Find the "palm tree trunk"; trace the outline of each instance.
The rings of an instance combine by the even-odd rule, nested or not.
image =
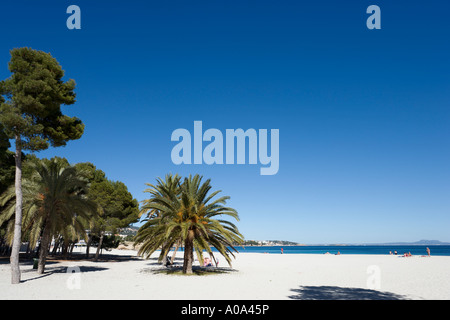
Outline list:
[[[49,223],[47,222],[46,222],[41,240],[40,250],[39,255],[38,268],[37,270],[38,274],[43,274],[44,272],[46,260],[48,254],[50,241],[51,240]]]
[[[210,256],[212,258],[212,262],[213,260],[216,268],[218,263],[217,262],[217,261],[214,256],[212,252],[211,251]]]
[[[15,163],[16,167],[15,174],[15,190],[16,198],[15,215],[14,236],[12,245],[12,249],[10,258],[11,272],[11,283],[16,284],[20,283],[21,276],[19,264],[19,255],[21,243],[21,237],[22,229],[21,231],[22,219],[22,171],[21,148],[21,143],[20,136],[16,135],[15,138],[16,151],[15,152]]]
[[[94,260],[96,263],[98,260],[98,256],[99,258],[100,251],[102,244],[104,235],[102,231],[100,238],[96,253]]]
[[[26,252],[27,258],[29,258],[31,254],[31,250],[30,243],[28,240],[27,245]]]
[[[193,261],[193,247],[194,231],[189,229],[188,234],[188,235],[185,241],[184,255],[183,272],[185,274],[191,274],[193,273],[192,269]]]
[[[163,257],[162,262],[163,265],[166,266],[167,266],[167,258],[168,252],[166,252]],[[164,243],[163,244],[161,250],[163,250],[163,249],[166,245],[167,242],[166,242]],[[167,249],[170,250],[170,249],[171,248]]]
[[[173,255],[172,253],[171,261],[171,265],[175,264],[174,263],[175,256],[180,245],[180,241],[177,241],[175,249]]]
[[[89,235],[88,240],[86,247],[86,259],[89,259],[89,253],[92,240],[92,235]]]
[[[72,257],[73,255],[73,250],[75,246],[75,242],[72,242],[70,245],[69,256]]]
[[[53,247],[52,255],[56,255],[57,254],[57,250],[58,250],[61,238],[59,235],[56,240],[55,238],[55,240],[54,249]]]
[[[67,259],[68,255],[69,244],[66,240],[65,242],[64,240],[62,253],[63,259]]]

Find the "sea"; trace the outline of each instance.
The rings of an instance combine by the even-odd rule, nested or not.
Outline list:
[[[258,253],[281,254],[281,250],[285,254],[337,254],[338,252],[343,255],[348,254],[361,254],[386,255],[393,254],[402,255],[405,253],[410,253],[413,255],[427,255],[427,247],[429,248],[432,256],[450,256],[450,245],[310,245],[303,246],[252,246],[234,247],[240,252]]]

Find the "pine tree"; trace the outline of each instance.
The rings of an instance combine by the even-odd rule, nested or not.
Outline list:
[[[63,115],[61,111],[61,105],[71,105],[75,103],[75,84],[74,80],[63,81],[64,72],[58,61],[48,53],[24,47],[11,50],[11,59],[8,66],[12,75],[0,83],[0,93],[3,97],[0,102],[0,120],[9,139],[13,139],[15,143],[15,164],[16,168],[15,177],[16,200],[14,238],[12,247],[11,258],[12,284],[20,283],[19,254],[21,242],[22,202],[22,160],[21,156],[22,150],[37,151],[47,149],[50,145],[54,147],[63,146],[70,140],[78,139],[83,135],[84,125],[79,118]]]

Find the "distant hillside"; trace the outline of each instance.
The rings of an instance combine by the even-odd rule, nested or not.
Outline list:
[[[129,226],[129,227],[121,229],[119,232],[120,235],[125,236],[135,236],[139,228],[134,226]]]
[[[282,240],[245,240],[243,245],[250,246],[284,246],[297,245],[301,245],[301,244],[294,242]]]

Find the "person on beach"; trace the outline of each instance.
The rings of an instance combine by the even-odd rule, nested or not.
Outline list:
[[[427,246],[426,250],[429,257],[431,256],[430,251],[430,250]]]
[[[283,254],[283,248],[281,248],[281,254]]]
[[[211,259],[207,257],[205,257],[204,260],[204,267],[207,267],[212,266]]]

